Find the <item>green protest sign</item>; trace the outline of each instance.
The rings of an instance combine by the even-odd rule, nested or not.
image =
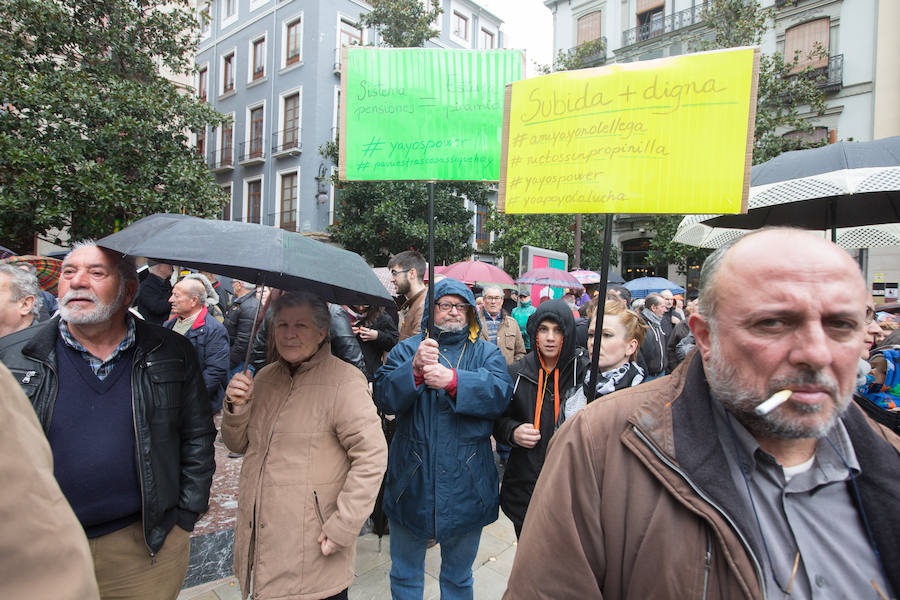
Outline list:
[[[524,73],[524,54],[514,50],[480,50],[344,48],[342,63],[340,133],[340,180],[498,181],[500,177],[501,139],[505,88],[507,84],[521,79]]]

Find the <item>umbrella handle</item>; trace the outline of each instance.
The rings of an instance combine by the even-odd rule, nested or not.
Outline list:
[[[253,323],[247,349],[245,355],[245,359],[243,363],[244,367],[244,371],[248,370],[250,365],[250,358],[255,338],[259,327],[260,321],[259,316],[261,308],[263,309],[263,314],[265,314],[268,308],[271,297],[271,293],[266,299],[264,303],[260,302],[257,303],[256,312],[254,315]],[[262,286],[264,287],[264,283],[257,282],[257,287]]]

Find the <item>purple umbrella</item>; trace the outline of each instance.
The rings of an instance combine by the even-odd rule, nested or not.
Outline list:
[[[525,273],[515,280],[515,283],[519,285],[530,285],[545,286],[563,288],[569,288],[575,290],[584,290],[584,286],[574,277],[565,271],[551,268],[538,268]]]

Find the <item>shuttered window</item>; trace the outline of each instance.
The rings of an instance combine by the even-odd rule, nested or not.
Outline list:
[[[792,62],[796,52],[799,51],[799,63],[791,72],[798,72],[808,66],[814,69],[827,68],[828,60],[830,20],[826,17],[798,25],[785,30],[785,50],[784,55],[786,63]],[[819,44],[825,51],[826,55],[810,57],[810,53],[816,49]]]
[[[577,46],[587,42],[592,41],[601,37],[602,33],[601,24],[601,11],[595,11],[582,16],[577,21]]]

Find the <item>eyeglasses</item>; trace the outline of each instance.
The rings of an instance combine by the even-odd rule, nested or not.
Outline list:
[[[390,274],[395,277],[403,273],[407,273],[411,268],[410,269],[400,270],[396,270],[392,269],[390,270]]]
[[[865,317],[865,324],[870,324],[874,322],[876,318],[876,313],[874,309],[870,307],[867,307]]]
[[[462,303],[438,302],[434,305],[439,309],[444,312],[449,312],[455,308],[459,312],[465,312],[469,304]]]

